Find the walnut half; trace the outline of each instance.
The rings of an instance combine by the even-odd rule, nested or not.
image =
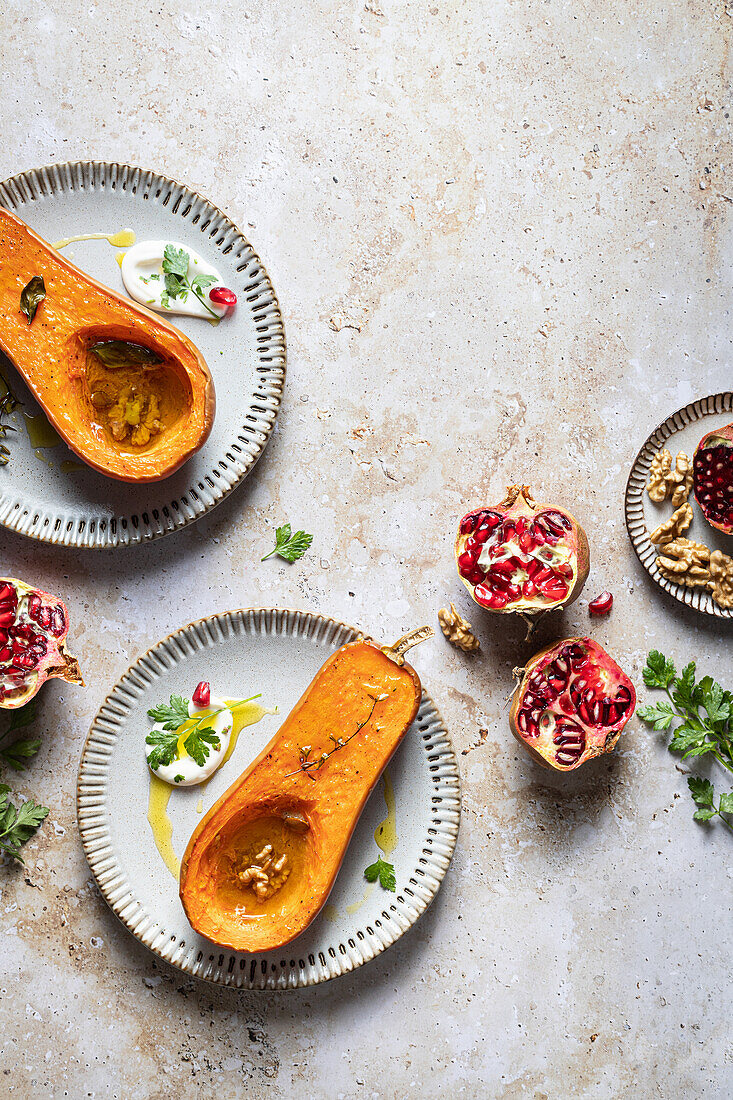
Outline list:
[[[709,568],[711,580],[709,585],[713,600],[724,608],[733,608],[733,558],[716,549],[710,555]]]
[[[705,545],[684,538],[678,538],[661,546],[660,556],[656,560],[656,565],[666,578],[689,587],[708,585],[711,578],[709,567],[710,552]]]
[[[650,535],[650,541],[656,545],[663,545],[677,539],[690,527],[693,517],[693,512],[691,504],[685,503],[678,508],[669,519],[660,524]]]
[[[466,652],[475,652],[480,646],[479,639],[473,634],[471,624],[458,613],[452,602],[449,609],[439,609],[438,618],[442,631],[450,643]]]
[[[652,460],[647,487],[647,491],[650,498],[657,503],[663,502],[667,496],[667,480],[672,464],[672,455],[668,448],[664,448],[656,452]]]

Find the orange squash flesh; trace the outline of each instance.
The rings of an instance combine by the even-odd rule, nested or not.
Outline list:
[[[328,897],[355,826],[368,797],[388,761],[416,716],[422,689],[416,672],[407,664],[400,666],[371,642],[361,641],[344,645],[328,659],[267,747],[205,815],[190,838],[181,865],[180,896],[191,927],[218,945],[245,952],[268,951],[288,944],[312,922]],[[286,855],[291,877],[269,898],[260,902],[236,877],[245,852],[251,853],[267,843]],[[300,770],[301,749],[310,745],[309,759],[315,759],[334,748],[334,739],[351,737],[362,722],[364,726],[317,770]],[[307,821],[307,831],[294,831],[287,816],[294,814]]]
[[[128,482],[150,482],[169,477],[204,444],[213,426],[215,399],[213,381],[203,356],[188,338],[156,314],[113,292],[81,271],[9,211],[0,206],[0,349],[11,359],[60,436],[82,460],[105,475]],[[147,346],[162,360],[152,368],[113,368],[122,382],[141,382],[143,389],[151,384],[159,400],[161,430],[142,446],[114,439],[104,415],[91,403],[90,378],[109,373],[89,349],[94,343],[116,340]],[[35,275],[43,275],[46,293],[31,324],[20,310],[20,293]]]

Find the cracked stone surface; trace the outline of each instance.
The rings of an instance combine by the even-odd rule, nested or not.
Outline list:
[[[472,605],[454,573],[451,542],[459,515],[520,479],[577,514],[591,536],[592,566],[586,597],[613,590],[614,611],[590,627],[586,598],[539,627],[537,645],[590,628],[637,682],[651,645],[733,684],[729,625],[681,609],[654,586],[634,557],[623,523],[623,494],[630,464],[652,428],[687,401],[731,387],[731,8],[727,3],[578,3],[312,2],[135,5],[8,2],[2,39],[0,176],[54,161],[90,158],[127,161],[162,171],[202,191],[242,226],[269,269],[284,312],[289,353],[285,403],[270,446],[246,484],[200,523],[145,548],[105,553],[56,549],[1,531],[2,570],[65,596],[87,690],[47,684],[39,706],[40,755],[14,786],[52,807],[21,868],[0,867],[0,1092],[9,1097],[199,1098],[474,1097],[516,1098],[729,1097],[733,1091],[729,1012],[731,843],[725,829],[694,824],[685,773],[657,735],[633,721],[614,754],[565,779],[540,771],[510,738],[505,705],[513,668],[531,655],[523,625],[494,620]],[[108,910],[91,878],[75,831],[75,776],[85,732],[106,691],[141,651],[184,622],[226,607],[275,604],[323,610],[389,641],[451,601],[472,622],[483,647],[478,655],[459,654],[440,635],[414,659],[452,734],[463,774],[463,819],[456,856],[436,901],[411,932],[372,963],[325,986],[286,994],[237,993],[184,979],[140,946]],[[294,566],[258,560],[285,518],[315,533],[312,551]]]

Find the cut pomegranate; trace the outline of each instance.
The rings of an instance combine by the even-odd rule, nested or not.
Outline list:
[[[231,290],[222,286],[215,286],[209,292],[209,299],[216,304],[223,305],[230,307],[236,305],[237,301],[237,295]]]
[[[208,682],[202,681],[197,686],[192,695],[192,701],[195,706],[200,707],[208,707],[210,703],[210,685]]]
[[[706,519],[711,525],[727,534],[733,534],[733,423],[714,430],[702,438],[695,452],[693,462],[693,482],[695,498]]]
[[[533,614],[572,603],[578,596],[588,576],[589,550],[586,534],[571,514],[562,509],[534,502],[527,486],[516,485],[508,488],[506,498],[498,504],[469,512],[460,522],[455,547],[458,572],[474,600],[482,607],[503,613],[514,612]]]
[[[526,667],[510,713],[510,723],[513,734],[541,765],[561,771],[573,770],[595,756],[611,751],[615,746],[622,730],[634,712],[636,695],[632,682],[603,648],[589,637],[562,640],[536,654]]]
[[[68,654],[65,644],[69,623],[67,607],[58,598],[34,588],[14,578],[0,578],[0,708],[13,709],[23,706],[36,694],[47,678],[58,677],[72,683],[83,684],[76,659]]]
[[[604,615],[610,612],[613,604],[613,596],[609,591],[605,591],[589,602],[588,609],[591,615]]]

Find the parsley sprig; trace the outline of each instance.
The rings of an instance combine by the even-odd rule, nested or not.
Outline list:
[[[30,798],[16,807],[10,800],[10,786],[0,782],[0,851],[22,863],[23,859],[19,853],[20,848],[37,830],[50,810]],[[37,715],[34,702],[11,712],[9,724],[0,735],[0,762],[16,771],[22,771],[26,768],[28,760],[36,754],[41,743],[39,739],[24,738],[16,739],[6,744],[9,735],[30,725]]]
[[[179,695],[172,694],[168,704],[163,703],[148,710],[148,718],[161,725],[163,729],[153,729],[146,737],[146,744],[153,746],[147,760],[151,770],[156,771],[162,766],[170,766],[176,755],[181,727],[186,723],[192,723],[183,745],[184,751],[202,768],[210,754],[211,748],[218,752],[222,742],[210,724],[217,711],[194,720],[189,717],[189,700]],[[236,701],[228,705],[228,710],[234,710],[260,697],[260,693],[247,699]],[[184,776],[175,776],[175,782],[181,781]]]
[[[655,649],[648,654],[643,680],[648,687],[664,690],[669,700],[641,707],[638,712],[640,718],[656,730],[668,730],[678,721],[668,746],[671,752],[680,754],[683,759],[710,754],[726,769],[733,774],[733,693],[726,691],[708,675],[696,683],[696,663],[690,662],[678,676],[674,663]],[[688,785],[693,799],[698,808],[693,816],[697,821],[708,821],[717,816],[733,832],[733,825],[723,814],[733,814],[733,792],[721,795],[716,806],[713,782],[700,777],[689,776]]]
[[[365,869],[364,875],[368,882],[374,882],[378,879],[381,887],[386,890],[396,892],[396,877],[394,865],[384,860],[379,856],[376,862]]]
[[[172,243],[165,246],[162,264],[165,288],[161,296],[161,303],[164,308],[170,309],[170,299],[185,302],[189,293],[193,293],[212,316],[219,320],[219,314],[209,306],[204,297],[204,289],[218,282],[214,275],[199,274],[190,280],[188,274],[190,259],[189,253],[184,249],[176,248]]]
[[[276,555],[291,563],[301,558],[311,545],[313,540],[313,535],[301,530],[292,534],[291,525],[288,523],[276,529],[276,543],[274,548],[260,560],[264,561]]]

